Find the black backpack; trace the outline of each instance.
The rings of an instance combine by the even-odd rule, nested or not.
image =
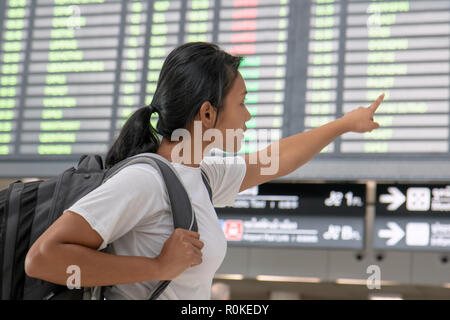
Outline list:
[[[189,197],[174,168],[165,158],[153,153],[144,153],[125,159],[109,169],[104,169],[102,158],[98,155],[92,156],[82,155],[76,168],[69,168],[57,177],[44,181],[40,180],[26,183],[19,181],[14,182],[6,189],[0,191],[0,299],[7,300],[52,299],[56,300],[67,299],[94,299],[93,292],[97,299],[102,297],[103,288],[90,288],[70,289],[64,286],[29,277],[25,274],[24,263],[26,255],[30,247],[47,228],[69,207],[85,195],[99,186],[126,166],[138,163],[146,163],[158,170],[165,182],[169,198],[175,228],[182,228],[197,231],[195,216]],[[156,299],[171,281],[160,281],[149,299]],[[211,190],[207,176],[202,169],[202,177],[211,199]]]

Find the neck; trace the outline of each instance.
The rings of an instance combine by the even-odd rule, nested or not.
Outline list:
[[[193,167],[199,167],[200,163],[203,158],[203,154],[204,146],[200,148],[195,148],[193,144],[183,143],[183,141],[171,141],[165,138],[163,138],[161,143],[156,153],[161,156],[165,158],[170,162],[178,163],[186,166]],[[195,149],[200,149],[196,151]]]

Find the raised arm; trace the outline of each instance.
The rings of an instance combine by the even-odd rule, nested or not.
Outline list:
[[[364,133],[379,128],[379,124],[373,121],[374,114],[384,98],[384,93],[377,100],[368,107],[360,107],[347,113],[341,118],[311,130],[293,135],[277,141],[277,147],[273,143],[264,149],[252,154],[249,154],[244,157],[247,165],[247,170],[240,189],[242,191],[254,186],[264,183],[279,177],[284,176],[295,170],[309,161],[321,151],[325,147],[338,137],[347,132],[355,132]],[[266,162],[271,161],[278,161],[278,165],[273,167],[278,170],[266,170],[274,164]]]

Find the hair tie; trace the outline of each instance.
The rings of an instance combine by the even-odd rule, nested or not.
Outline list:
[[[155,112],[159,114],[158,110],[154,107],[155,106],[151,104],[149,105],[150,113],[151,114],[153,114]]]

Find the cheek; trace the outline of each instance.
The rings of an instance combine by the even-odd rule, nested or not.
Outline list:
[[[230,128],[230,120],[232,116],[229,112],[225,112],[223,110],[221,114],[220,112],[215,128],[216,128],[222,131],[225,131],[225,129]]]
[[[232,105],[227,106],[226,111],[224,109],[220,114],[219,112],[219,117],[216,124],[216,128],[222,130],[224,133],[226,129],[237,129],[242,128],[242,125],[247,113],[246,109],[238,104],[231,106]]]

